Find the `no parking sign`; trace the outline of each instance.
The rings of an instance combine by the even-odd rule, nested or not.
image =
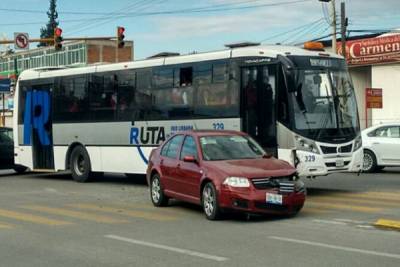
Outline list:
[[[20,33],[16,32],[15,34],[14,32],[14,48],[17,50],[24,50],[29,49],[29,37],[28,33]]]

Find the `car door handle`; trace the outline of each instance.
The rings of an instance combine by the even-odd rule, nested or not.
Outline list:
[[[371,144],[376,145],[381,144],[378,142],[374,142]]]

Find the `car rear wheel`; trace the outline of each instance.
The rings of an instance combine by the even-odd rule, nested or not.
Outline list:
[[[73,179],[78,182],[88,182],[91,177],[92,174],[91,169],[91,165],[89,156],[85,148],[81,146],[76,146],[73,150],[71,154],[70,163],[70,167],[72,174]]]
[[[164,195],[160,180],[160,176],[158,174],[154,174],[151,179],[150,188],[150,194],[153,205],[159,207],[168,205],[169,198],[168,197]]]
[[[218,202],[217,197],[217,193],[214,185],[210,182],[208,182],[204,187],[202,191],[202,206],[207,219],[212,220],[218,220],[221,216],[221,211]]]
[[[364,150],[363,165],[363,171],[366,172],[370,173],[375,171],[377,167],[377,164],[376,157],[372,151],[368,150]]]

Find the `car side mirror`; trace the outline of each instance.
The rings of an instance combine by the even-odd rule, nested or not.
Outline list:
[[[263,158],[269,159],[272,158],[273,155],[270,153],[266,153],[262,155],[262,159]]]
[[[189,162],[196,163],[197,161],[195,157],[191,155],[186,155],[188,156],[184,156],[183,161],[185,162]]]

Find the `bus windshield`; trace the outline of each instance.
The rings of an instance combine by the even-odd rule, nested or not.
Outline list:
[[[327,135],[331,136],[333,135],[340,139],[354,138],[359,129],[359,125],[356,100],[352,84],[347,71],[338,69],[316,69],[312,70],[299,70],[299,88],[292,94],[292,98],[294,113],[295,129],[302,132],[302,134],[313,139],[323,141]]]

